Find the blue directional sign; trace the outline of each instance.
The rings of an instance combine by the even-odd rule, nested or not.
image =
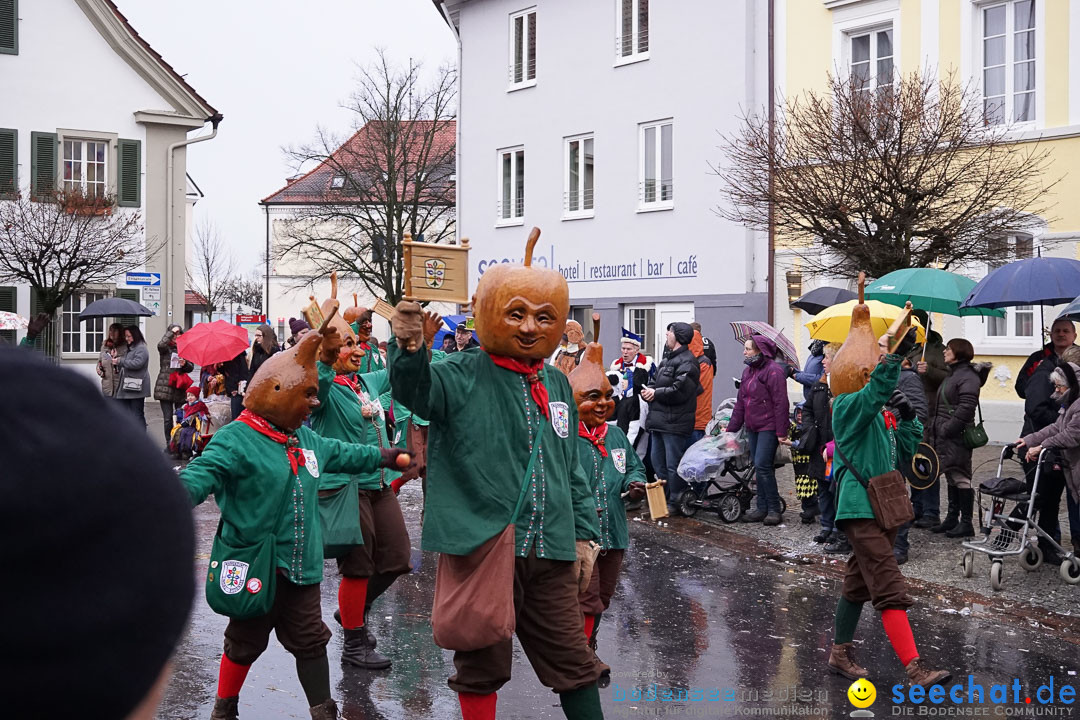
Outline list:
[[[160,273],[146,273],[128,272],[126,275],[126,285],[131,286],[160,286],[161,282],[161,277]]]

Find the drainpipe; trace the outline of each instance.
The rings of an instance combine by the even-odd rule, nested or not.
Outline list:
[[[267,324],[269,324],[270,318],[269,304],[270,292],[270,233],[269,204],[264,206],[266,222],[265,239],[266,250],[265,281],[265,298],[264,313],[267,319]]]
[[[439,7],[447,24],[451,30],[457,43],[458,56],[457,61],[459,87],[457,116],[455,124],[456,128],[455,176],[460,178],[462,154],[461,131],[461,121],[462,95],[460,88],[462,53],[462,42],[458,31],[451,18],[444,1]],[[455,203],[456,209],[455,236],[459,245],[461,240],[461,205],[458,201],[457,186],[459,182],[455,182]]]
[[[767,289],[768,295],[767,316],[769,324],[775,324],[775,209],[772,200],[774,185],[775,168],[773,164],[773,156],[775,148],[775,41],[774,37],[775,17],[775,0],[768,0],[768,69],[767,73],[768,83],[768,134],[770,165],[768,182],[770,199],[768,213],[768,252]]]
[[[224,118],[219,112],[206,120],[212,124],[212,132],[208,135],[176,142],[169,145],[167,149],[167,204],[165,273],[168,284],[167,301],[167,323],[173,323],[173,286],[172,282],[175,263],[174,252],[174,183],[174,154],[176,149],[200,142],[210,140],[217,136],[219,122]]]

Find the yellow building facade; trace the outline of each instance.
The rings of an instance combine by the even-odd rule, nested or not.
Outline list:
[[[808,90],[826,90],[829,72],[846,76],[858,73],[874,84],[916,71],[942,77],[951,72],[982,96],[988,116],[1006,125],[1018,143],[1039,143],[1051,153],[1050,176],[1064,178],[1052,190],[1047,203],[1051,210],[1038,229],[995,240],[1008,243],[1014,258],[1038,254],[1080,258],[1080,0],[776,0],[775,67],[778,96],[791,99]],[[1041,346],[1040,327],[1049,327],[1062,308],[1010,308],[1003,319],[992,320],[935,315],[931,321],[944,338],[965,337],[976,347],[977,361],[988,360],[994,365],[981,397],[992,440],[1015,440],[1022,424],[1023,406],[1013,388],[1018,371],[1028,355]],[[805,312],[789,308],[790,299],[819,285],[851,285],[850,280],[801,277],[799,258],[779,240],[777,244],[774,278],[775,325],[789,335],[803,354],[810,340],[804,324],[811,319]],[[963,271],[978,281],[990,270],[985,264],[974,264]]]

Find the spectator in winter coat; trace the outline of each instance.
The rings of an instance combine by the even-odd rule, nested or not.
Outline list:
[[[974,536],[972,517],[975,490],[971,487],[972,471],[972,450],[963,443],[963,430],[974,423],[981,389],[987,378],[989,367],[983,364],[977,371],[971,363],[974,353],[971,343],[961,337],[948,341],[944,355],[950,372],[940,386],[931,408],[931,429],[928,436],[939,457],[942,471],[948,483],[948,508],[946,516],[941,523],[931,528],[931,532],[942,533],[951,538],[965,538]]]
[[[823,372],[824,347],[826,343],[820,340],[815,340],[808,346],[809,354],[802,371],[797,371],[794,367],[789,368],[789,376],[803,386],[804,400],[809,400],[811,388],[821,379]]]
[[[712,340],[704,336],[702,331],[701,324],[697,322],[692,322],[691,326],[695,331],[702,335],[703,353],[709,362],[714,374],[716,369],[716,354],[715,345]]]
[[[123,356],[127,351],[127,346],[124,340],[124,329],[121,323],[113,323],[108,330],[108,335],[101,349],[96,369],[98,375],[101,380],[101,386],[104,397],[114,398],[119,387],[119,372],[112,362],[113,357]]]
[[[133,325],[125,328],[125,340],[128,347],[127,353],[122,356],[114,357],[112,361],[120,376],[119,386],[115,398],[124,401],[128,409],[145,430],[146,425],[144,409],[145,399],[151,395],[150,380],[148,368],[150,356],[143,336],[139,328]]]
[[[671,354],[660,364],[654,381],[641,391],[641,397],[650,404],[646,427],[651,433],[651,459],[656,477],[667,481],[666,489],[669,503],[669,514],[679,514],[675,506],[686,485],[678,475],[677,468],[686,449],[694,426],[698,394],[700,390],[698,363],[690,351],[689,345],[693,339],[693,330],[688,323],[676,322],[668,326],[666,344]]]
[[[835,526],[835,479],[826,477],[827,464],[824,452],[826,445],[833,440],[831,416],[831,393],[828,383],[828,375],[833,357],[840,348],[840,344],[827,344],[823,349],[823,376],[810,388],[810,396],[803,406],[803,420],[802,444],[811,457],[810,476],[817,481],[819,490],[818,499],[822,531],[813,538],[814,542],[826,545],[826,552],[841,554],[850,552],[850,547],[844,534]]]
[[[1062,364],[1061,356],[1069,349],[1075,347],[1076,333],[1074,324],[1066,319],[1058,319],[1051,326],[1051,342],[1028,357],[1018,374],[1015,384],[1015,389],[1018,396],[1025,400],[1025,411],[1022,435],[1029,435],[1053,423],[1057,418],[1059,406],[1051,397],[1054,388],[1048,379],[1054,368]]]
[[[184,383],[179,379],[193,371],[194,365],[190,362],[182,359],[177,355],[176,340],[184,331],[180,325],[174,324],[169,326],[166,332],[157,345],[159,356],[159,369],[154,388],[154,398],[160,402],[164,424],[165,441],[167,446],[172,436],[173,420],[177,408],[185,403],[186,389],[190,382]]]
[[[775,343],[767,337],[755,335],[744,344],[744,362],[747,366],[742,375],[736,403],[728,427],[728,432],[736,432],[745,427],[754,464],[757,481],[757,508],[743,516],[744,522],[762,522],[767,525],[779,525],[782,521],[781,507],[774,469],[774,459],[779,441],[787,437],[789,426],[789,406],[787,396],[785,368],[775,361],[777,352]]]
[[[311,330],[310,325],[303,319],[289,318],[290,337],[286,340],[288,347],[293,347],[305,334]]]
[[[243,402],[243,394],[240,383],[246,383],[249,376],[249,370],[246,351],[242,351],[230,361],[221,364],[220,369],[221,373],[224,377],[225,392],[230,398],[232,419],[236,419],[244,409]]]
[[[697,360],[699,365],[699,380],[702,390],[697,399],[694,428],[690,441],[690,445],[703,438],[705,433],[705,428],[712,417],[712,397],[714,374],[713,366],[704,354],[704,348],[703,339],[699,330],[695,330],[693,339],[690,345],[691,352]]]
[[[247,378],[249,382],[253,379],[260,366],[268,359],[280,350],[274,330],[268,325],[263,324],[258,326],[255,332],[252,347],[252,354]]]
[[[945,346],[941,335],[930,328],[926,333],[925,350],[923,345],[916,345],[910,348],[905,357],[916,370],[923,382],[925,395],[928,399],[936,397],[938,389],[948,372],[948,367],[944,359]],[[926,312],[921,310],[916,310],[911,314],[926,328],[928,324],[928,316]]]
[[[907,357],[912,348],[917,347],[916,332],[913,327],[897,348],[896,353],[903,358],[896,390],[887,406],[898,417],[907,412],[906,403],[913,410],[920,423],[925,427],[929,421],[929,408],[925,394],[923,380]],[[939,493],[939,487],[936,480],[930,488],[922,490],[910,489],[910,495],[917,523],[906,523],[898,529],[894,544],[894,555],[899,566],[906,563],[908,558],[909,544],[908,538],[911,526],[929,528],[939,523],[935,502],[930,510],[930,500],[936,500]],[[899,467],[910,466],[913,457],[897,457]]]

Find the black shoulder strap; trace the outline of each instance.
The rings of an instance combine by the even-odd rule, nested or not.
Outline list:
[[[847,459],[841,451],[838,443],[834,443],[834,449],[836,454],[844,464],[844,468],[851,471],[855,478],[863,487],[868,489],[868,483],[858,471]]]

